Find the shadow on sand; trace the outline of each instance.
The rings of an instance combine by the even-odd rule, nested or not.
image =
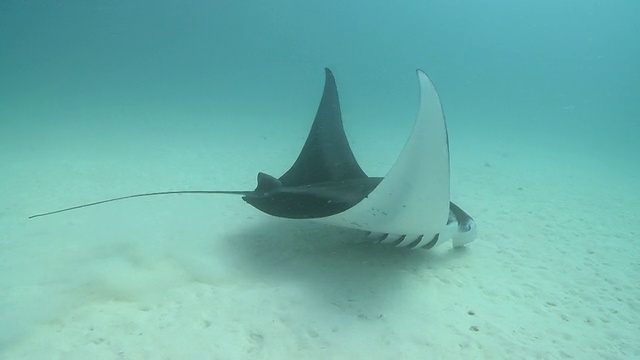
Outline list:
[[[384,244],[376,244],[369,241],[361,231],[340,228],[304,221],[285,221],[271,219],[229,235],[229,254],[234,262],[250,275],[271,282],[293,282],[304,288],[305,292],[312,292],[311,296],[315,299],[324,299],[333,303],[338,299],[345,302],[357,300],[371,302],[385,302],[401,296],[407,286],[414,286],[416,281],[431,281],[429,273],[441,267],[448,267],[470,254],[464,249],[450,249],[446,244],[438,249],[428,251],[399,248]]]

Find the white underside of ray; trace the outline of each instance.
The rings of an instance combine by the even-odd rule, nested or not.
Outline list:
[[[365,199],[347,211],[317,220],[325,223],[368,231],[375,233],[390,234],[384,242],[398,241],[400,236],[405,235],[405,239],[399,245],[406,245],[422,236],[421,247],[429,242],[438,234],[444,235],[455,231],[455,225],[447,227],[449,215],[450,187],[450,172],[448,143],[446,125],[439,97],[430,79],[422,71],[418,70],[418,76],[420,87],[420,109],[412,133],[398,159],[376,189]]]

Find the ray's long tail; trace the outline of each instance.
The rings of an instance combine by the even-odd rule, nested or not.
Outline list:
[[[121,197],[114,198],[81,205],[71,207],[48,212],[34,215],[27,217],[30,219],[54,214],[78,209],[93,206],[110,202],[118,201],[133,198],[140,197],[164,195],[185,194],[219,194],[240,195],[245,196],[252,192],[248,191],[221,191],[199,190],[187,190],[183,191],[170,191],[154,192],[130,195]]]

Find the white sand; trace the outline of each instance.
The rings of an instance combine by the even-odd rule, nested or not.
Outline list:
[[[162,128],[142,140],[136,133],[107,140],[97,132],[82,141],[61,140],[60,134],[25,132],[25,138],[42,137],[36,145],[3,138],[0,232],[0,359],[395,359],[615,359],[640,358],[640,243],[638,174],[602,157],[582,157],[569,151],[559,157],[552,148],[530,153],[519,142],[509,143],[487,138],[464,145],[453,128],[453,197],[478,220],[480,236],[468,249],[453,252],[447,244],[433,251],[408,251],[364,243],[358,232],[270,218],[232,197],[183,196],[139,199],[26,221],[33,213],[127,193],[182,188],[253,188],[257,170],[280,175],[296,154],[305,134],[286,134],[286,147],[272,134],[246,133],[244,138],[221,135],[211,141],[203,134],[176,134],[175,129]],[[383,173],[393,155],[379,161],[366,151],[366,138],[354,138],[354,148],[370,174]],[[402,144],[376,144],[376,150],[386,154],[384,146],[396,151]]]

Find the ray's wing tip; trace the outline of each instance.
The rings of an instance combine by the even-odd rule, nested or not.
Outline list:
[[[430,82],[431,82],[431,80],[427,74],[426,72],[419,68],[416,69],[416,74],[419,80],[426,80]]]
[[[334,77],[333,73],[329,67],[325,67],[325,74],[326,78],[334,78]]]

